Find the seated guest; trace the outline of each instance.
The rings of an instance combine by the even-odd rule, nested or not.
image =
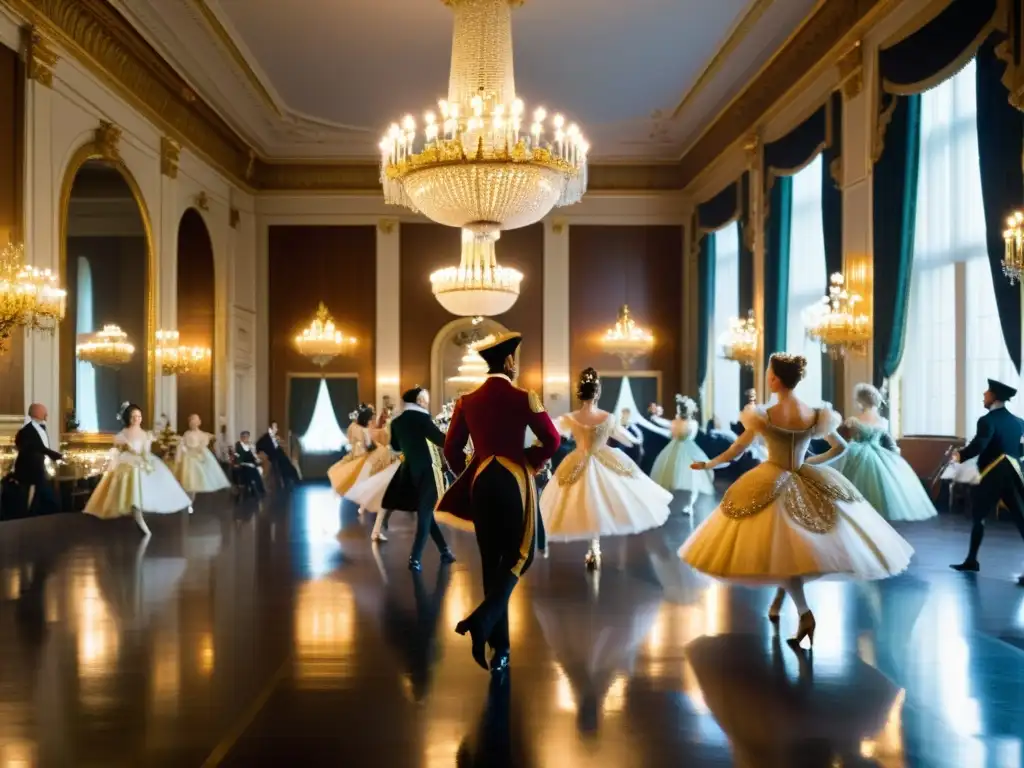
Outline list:
[[[45,465],[46,457],[55,462],[63,458],[60,453],[51,449],[46,428],[47,410],[42,404],[32,404],[29,409],[27,422],[16,435],[15,446],[18,451],[13,470],[14,477],[24,491],[25,511],[32,515],[42,515],[60,512],[60,505],[55,497]]]
[[[254,446],[250,443],[250,431],[243,431],[234,447],[235,463],[233,475],[236,484],[258,496],[264,495],[265,490],[260,471],[259,463]]]
[[[276,421],[272,421],[268,430],[256,443],[257,452],[264,454],[272,465],[280,487],[288,489],[299,481],[298,472],[288,456],[281,447],[278,437],[278,425]]]

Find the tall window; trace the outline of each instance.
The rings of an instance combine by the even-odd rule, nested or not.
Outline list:
[[[995,305],[994,291],[988,258],[979,164],[976,119],[975,65],[972,61],[964,70],[921,96],[921,142],[911,294],[902,376],[903,432],[910,434],[973,435],[975,421],[984,411],[980,400],[989,376],[1013,384],[1019,379],[1006,348]]]
[[[77,361],[76,366],[75,408],[80,431],[85,432],[97,432],[99,428],[95,370],[92,364],[84,361]],[[80,334],[94,332],[93,288],[90,262],[87,258],[79,256],[77,260],[76,325],[76,331]]]
[[[739,298],[739,228],[735,222],[714,234],[716,251],[715,272],[715,299],[711,346],[714,355],[713,374],[713,397],[714,415],[721,428],[726,429],[738,419],[740,404],[740,369],[738,363],[722,358],[719,338],[730,328],[730,321],[740,315]]]
[[[826,292],[828,279],[825,261],[822,204],[822,159],[820,153],[809,165],[792,178],[792,217],[791,224],[787,330],[787,351],[806,356],[808,363],[805,379],[800,385],[799,395],[809,403],[817,404],[822,398],[822,358],[819,345],[806,337],[804,313],[812,305],[820,301]]]
[[[313,414],[307,431],[299,438],[303,453],[328,453],[341,450],[347,443],[347,439],[336,417],[325,379],[321,379]]]

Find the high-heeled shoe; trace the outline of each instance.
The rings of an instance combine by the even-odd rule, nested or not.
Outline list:
[[[807,611],[800,616],[797,633],[796,635],[787,641],[792,648],[800,648],[802,641],[806,637],[810,640],[810,648],[813,649],[814,636],[816,625],[814,616],[811,611]]]
[[[601,566],[601,556],[599,552],[595,553],[592,549],[586,554],[585,563],[587,570],[594,571],[599,570]]]
[[[450,548],[445,548],[440,555],[440,559],[441,563],[447,565],[452,564],[456,562],[456,558],[454,554]]]
[[[455,630],[458,634],[463,636],[468,633],[471,638],[471,651],[474,659],[482,669],[486,670],[490,669],[486,657],[486,651],[485,640],[482,636],[482,632],[471,617],[457,623]]]
[[[777,625],[779,623],[780,619],[781,610],[783,606],[786,594],[784,590],[779,588],[774,599],[769,608],[767,616],[770,622]]]

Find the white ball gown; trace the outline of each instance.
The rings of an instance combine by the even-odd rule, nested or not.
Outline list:
[[[180,438],[177,449],[174,468],[175,477],[187,493],[199,493],[214,492],[229,488],[230,483],[215,456],[208,446],[213,436],[201,430],[188,429]]]
[[[590,540],[597,537],[637,533],[663,525],[669,516],[672,496],[640,471],[639,467],[621,451],[608,446],[607,441],[614,434],[619,441],[627,443],[632,441],[610,415],[601,423],[591,426],[582,424],[570,414],[562,417],[560,427],[575,439],[577,447],[558,466],[540,498],[540,509],[548,541]]]
[[[671,423],[672,439],[658,455],[652,467],[650,478],[668,491],[687,491],[697,494],[714,495],[713,474],[710,470],[691,470],[692,463],[707,461],[708,457],[695,441],[699,426],[695,420],[676,418]]]
[[[328,469],[328,476],[331,486],[338,495],[344,496],[360,477],[368,459],[372,452],[370,448],[373,444],[369,428],[361,426],[354,421],[348,426],[347,437],[351,449],[343,458]]]
[[[765,407],[747,407],[740,417],[745,428],[763,437],[770,459],[744,474],[729,488],[718,507],[689,537],[679,551],[683,560],[697,570],[713,577],[755,583],[775,583],[797,577],[808,578],[837,575],[869,580],[886,578],[907,569],[913,549],[876,511],[841,473],[830,467],[804,463],[808,445],[813,438],[827,436],[839,426],[840,417],[827,404],[818,409],[815,424],[799,432],[774,426]]]
[[[168,466],[151,452],[153,437],[151,433],[143,431],[131,435],[126,428],[116,435],[107,469],[88,501],[84,513],[106,519],[132,515],[133,507],[147,513],[169,514],[179,512],[190,507],[191,501]]]
[[[938,512],[910,464],[899,453],[895,441],[889,433],[887,422],[871,425],[851,417],[844,424],[851,436],[847,449],[835,465],[877,511],[890,521],[919,521],[935,517]]]

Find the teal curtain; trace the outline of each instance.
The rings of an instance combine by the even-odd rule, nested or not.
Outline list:
[[[753,237],[753,229],[749,214],[750,195],[749,186],[749,174],[744,174],[741,180],[741,213],[738,221],[739,243],[739,313],[742,318],[753,308],[754,296],[753,274],[754,270]],[[740,409],[746,404],[746,392],[755,386],[754,372],[752,368],[740,367]]]
[[[1021,163],[1021,153],[1024,148],[1024,114],[1009,104],[1007,91],[1000,80],[1006,65],[995,56],[995,41],[989,40],[979,51],[976,62],[977,123],[980,166],[988,252],[998,314],[1005,343],[1016,370],[1021,371],[1021,289],[1019,285],[1011,285],[1002,272],[1004,249],[1003,232],[1006,216],[1024,204],[1024,174]]]
[[[774,352],[785,351],[788,310],[790,245],[792,209],[792,177],[782,176],[775,179],[769,195],[769,206],[766,231],[765,270],[764,352],[766,360]]]
[[[714,313],[715,260],[715,235],[709,232],[701,239],[698,260],[698,328],[697,352],[698,356],[697,372],[698,386],[702,390],[707,380],[710,351],[710,336]]]
[[[832,120],[832,142],[822,152],[822,212],[826,273],[830,275],[843,270],[842,192],[839,181],[833,176],[833,167],[836,175],[841,174],[842,124],[842,94],[836,91],[831,98]],[[822,400],[835,403],[842,386],[837,380],[840,374],[839,366],[829,355],[822,353]],[[822,286],[823,295],[828,286]]]
[[[896,372],[903,355],[912,271],[920,145],[920,95],[898,97],[885,138],[884,151],[875,165],[873,175],[874,343],[874,383],[879,387]]]

